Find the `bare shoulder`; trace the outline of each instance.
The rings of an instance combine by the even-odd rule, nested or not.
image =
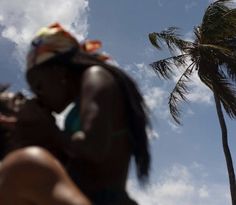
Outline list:
[[[108,86],[109,87],[115,85],[115,81],[114,77],[108,70],[101,66],[92,66],[89,68],[85,70],[83,77],[83,84],[89,85],[91,86],[95,86],[98,88],[103,88]]]
[[[46,157],[47,159],[49,155],[50,156],[49,152],[42,148],[36,146],[32,146],[30,147],[29,147],[18,149],[8,154],[4,159],[2,165],[5,166],[14,165],[18,165],[22,163],[29,162],[34,162],[39,164],[43,162]]]
[[[17,204],[21,204],[18,200],[13,197],[19,197],[20,200],[24,201],[22,204],[26,204],[25,201],[33,203],[31,204],[39,204],[50,205],[48,204],[68,205],[77,204],[90,205],[90,204],[86,197],[79,191],[66,174],[65,170],[62,167],[58,161],[47,151],[41,148],[37,147],[30,147],[26,148],[20,149],[11,153],[4,159],[0,169],[0,201],[6,201],[11,203],[3,203],[5,204],[15,204],[14,202],[12,203],[11,199],[18,202]]]
[[[50,170],[50,163],[46,160],[50,155],[44,150],[40,148],[36,147],[25,148],[19,149],[10,153],[6,156],[2,162],[0,169],[0,192],[5,194],[11,192],[25,195],[26,191],[31,194],[33,194],[28,190],[32,190],[32,184],[44,182],[43,175],[46,180],[51,178],[53,175],[53,171]],[[0,198],[3,197],[4,199],[4,196],[0,194]]]
[[[1,165],[0,176],[1,178],[1,175],[18,175],[22,173],[22,170],[24,170],[24,175],[26,175],[30,170],[30,172],[35,171],[34,173],[35,175],[38,171],[36,170],[41,170],[39,171],[53,169],[54,166],[58,164],[57,160],[47,151],[45,149],[34,146],[33,146],[31,147],[30,147],[19,149],[8,154],[4,159]]]

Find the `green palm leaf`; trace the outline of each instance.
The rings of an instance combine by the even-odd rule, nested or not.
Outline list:
[[[154,46],[159,49],[161,49],[163,41],[164,42],[165,42],[168,48],[171,52],[178,50],[182,52],[189,48],[193,46],[192,42],[186,41],[181,39],[179,34],[177,33],[178,29],[177,27],[169,27],[168,29],[163,31],[159,33],[155,32],[149,34],[149,39],[153,46]]]
[[[164,59],[154,62],[151,64],[150,64],[153,69],[160,78],[162,77],[166,79],[170,79],[174,73],[174,69],[177,67],[186,65],[186,59],[188,55],[187,54],[183,54],[181,55],[175,56]]]
[[[181,114],[180,110],[178,106],[181,101],[185,101],[187,100],[186,95],[187,93],[188,95],[189,91],[187,84],[191,79],[190,78],[194,70],[196,64],[194,63],[196,62],[192,62],[186,69],[179,79],[170,95],[168,105],[169,103],[169,106],[170,112],[174,120],[179,124],[181,124],[180,121],[180,116]]]
[[[199,46],[199,52],[200,52],[202,56],[207,56],[207,61],[212,64],[214,62],[217,66],[218,64],[218,69],[219,69],[226,74],[227,72],[227,77],[234,81],[235,79],[236,81],[236,54],[234,50],[218,45],[206,44],[202,44],[200,45]]]
[[[220,67],[221,70],[226,70],[226,72],[228,76],[232,81],[236,81],[236,60],[235,58],[231,59],[232,58],[228,59],[225,59],[224,64],[221,66]]]
[[[201,44],[198,46],[199,52],[201,55],[202,56],[207,56],[208,61],[216,63],[217,65],[222,63],[225,59],[235,57],[235,56],[231,49],[229,49],[225,47],[219,45],[209,44]]]
[[[236,10],[230,8],[225,4],[230,2],[232,1],[216,1],[210,5],[206,11],[202,21],[201,28],[201,32],[202,42],[200,43],[209,43],[218,41],[221,39],[230,38],[235,37],[236,29]]]
[[[195,36],[195,38],[194,45],[198,45],[201,41],[201,38],[200,27],[194,27],[193,32]]]
[[[236,118],[236,89],[235,84],[230,81],[224,73],[217,69],[217,68],[213,70],[211,69],[203,69],[201,68],[198,73],[199,76],[202,82],[206,85],[214,92],[216,92],[220,99],[223,105],[225,110],[230,117],[232,118]]]

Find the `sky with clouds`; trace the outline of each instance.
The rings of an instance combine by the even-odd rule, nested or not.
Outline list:
[[[101,0],[97,1],[93,0],[42,0],[38,1],[32,0],[0,0],[0,82],[7,82],[12,84],[12,90],[27,90],[28,88],[24,80],[24,58],[30,40],[35,32],[41,27],[56,22],[61,22],[64,26],[75,34],[79,40],[90,39],[100,39],[103,43],[103,51],[112,56],[112,60],[136,80],[151,111],[151,117],[153,130],[149,130],[152,159],[152,169],[150,183],[146,188],[141,188],[136,181],[132,165],[127,187],[130,194],[142,205],[223,205],[229,205],[230,203],[227,173],[221,143],[221,136],[211,92],[200,82],[197,76],[193,77],[188,103],[182,104],[182,126],[177,126],[170,117],[167,104],[169,94],[177,78],[165,82],[158,78],[148,65],[155,60],[167,57],[167,53],[158,51],[151,46],[148,40],[148,33],[162,30],[170,26],[176,26],[181,28],[181,33],[185,39],[191,39],[193,27],[200,24],[203,14],[210,0],[145,0],[121,0],[117,1]],[[236,164],[236,140],[235,136],[236,129],[235,122],[226,117],[232,154]]]

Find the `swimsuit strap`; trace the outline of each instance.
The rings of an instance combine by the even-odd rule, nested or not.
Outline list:
[[[79,106],[75,101],[75,104],[71,109],[69,113],[67,115],[65,121],[65,131],[71,134],[72,134],[80,130],[81,130],[81,125],[79,113]]]

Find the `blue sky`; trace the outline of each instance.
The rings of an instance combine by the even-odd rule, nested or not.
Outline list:
[[[140,188],[136,182],[132,168],[127,187],[131,195],[139,201],[141,205],[217,205],[230,205],[228,182],[225,163],[221,143],[221,136],[212,96],[209,90],[202,85],[196,76],[191,84],[192,91],[189,97],[189,102],[183,104],[182,109],[183,113],[182,118],[183,126],[177,126],[169,116],[167,104],[168,100],[168,94],[174,86],[175,78],[166,83],[155,76],[148,64],[156,60],[168,56],[165,51],[161,52],[154,49],[148,41],[148,33],[162,30],[170,26],[180,27],[184,38],[189,39],[194,26],[200,24],[203,14],[210,1],[206,0],[141,0],[121,0],[117,1],[103,0],[96,1],[92,0],[53,0],[49,1],[45,0],[38,1],[32,0],[0,0],[0,82],[11,82],[13,90],[20,90],[27,91],[27,86],[24,80],[24,57],[30,40],[35,32],[41,27],[52,23],[56,21],[60,22],[77,36],[79,40],[88,39],[100,39],[103,43],[103,51],[111,56],[114,62],[127,72],[137,81],[151,111],[153,129],[150,133],[151,138],[150,142],[153,162],[150,183],[145,189]],[[236,141],[234,134],[236,132],[235,121],[231,121],[226,117],[232,154],[236,163],[236,151],[235,147]]]

